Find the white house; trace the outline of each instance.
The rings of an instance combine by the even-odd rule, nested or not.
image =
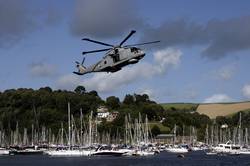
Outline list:
[[[109,110],[104,106],[101,106],[97,108],[97,118],[107,118],[110,114],[111,113],[107,111]]]

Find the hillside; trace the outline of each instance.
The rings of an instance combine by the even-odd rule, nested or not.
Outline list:
[[[179,110],[183,110],[192,111],[196,110],[196,109],[198,106],[198,104],[192,103],[162,103],[161,106],[166,110],[174,109]]]
[[[215,116],[227,116],[238,112],[241,111],[250,109],[250,101],[248,102],[230,103],[225,103],[207,104],[201,104],[198,106],[196,111],[200,113],[200,114],[204,114],[208,116],[213,119],[217,117]]]
[[[184,110],[188,112],[196,111],[200,113],[200,114],[204,114],[208,116],[213,119],[217,117],[215,116],[226,116],[234,114],[240,111],[250,110],[250,101],[246,101],[248,102],[222,103],[210,103],[206,104],[188,103],[162,103],[161,106],[166,110]]]

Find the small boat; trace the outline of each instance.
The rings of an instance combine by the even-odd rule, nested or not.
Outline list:
[[[172,153],[187,153],[188,151],[188,149],[180,146],[170,146],[166,148],[166,151]]]
[[[192,148],[191,146],[191,151],[201,151],[202,149],[200,147],[194,146]]]
[[[141,150],[137,151],[134,151],[136,152],[132,155],[139,156],[151,156],[157,154],[153,151]]]
[[[219,153],[213,152],[206,152],[206,155],[217,155]]]
[[[229,141],[225,144],[219,144],[215,147],[212,148],[212,150],[218,153],[224,153],[232,155],[236,155],[240,154],[242,147],[239,145],[232,144],[231,141]]]
[[[91,155],[91,151],[81,150],[50,150],[52,151],[48,151],[45,153],[51,156],[62,156],[60,157],[67,156],[89,156]]]
[[[250,153],[250,149],[243,149],[239,151],[240,154],[244,154],[249,155]]]
[[[43,154],[44,150],[40,149],[36,146],[32,147],[20,147],[13,149],[12,148],[9,152],[9,155],[39,155]]]
[[[44,152],[46,154],[52,156],[62,156],[60,157],[67,156],[90,156],[92,154],[92,150],[89,148],[78,148],[72,147],[70,148],[66,146],[61,146],[53,150],[48,150]]]
[[[210,150],[206,152],[206,155],[217,155],[218,153],[217,152],[213,150]]]
[[[0,148],[0,155],[9,155],[9,150],[5,148]]]
[[[184,154],[180,154],[176,156],[179,158],[185,158]]]
[[[126,152],[123,150],[115,149],[114,147],[108,146],[100,146],[95,150],[97,151],[92,152],[91,156],[92,155],[102,155],[117,156],[121,156]]]

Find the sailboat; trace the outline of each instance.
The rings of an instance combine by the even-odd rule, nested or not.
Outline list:
[[[184,147],[176,145],[175,146],[176,138],[176,124],[174,127],[174,136],[173,145],[171,146],[170,144],[168,147],[167,146],[165,150],[168,152],[173,153],[187,153],[188,151],[188,149]]]
[[[72,147],[72,143],[71,122],[70,104],[70,103],[68,103],[68,147],[66,148],[59,148],[55,150],[50,150],[45,153],[51,156],[89,156],[91,155],[91,151],[89,149],[85,150],[87,149],[81,149],[79,148],[75,149]]]

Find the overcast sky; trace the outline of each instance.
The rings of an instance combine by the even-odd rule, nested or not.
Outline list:
[[[190,0],[186,1],[178,0],[154,0],[149,1],[139,0],[77,0],[73,1],[63,0],[45,0],[41,1],[27,0],[0,0],[0,91],[15,88],[32,88],[37,89],[41,87],[48,86],[54,89],[63,89],[72,90],[79,85],[85,86],[88,91],[95,90],[104,98],[114,95],[122,99],[126,94],[145,93],[158,102],[225,102],[250,100],[250,1],[220,0]],[[161,40],[161,43],[142,47],[146,52],[146,56],[137,64],[128,66],[115,73],[99,73],[77,76],[71,73],[75,70],[74,61],[82,61],[81,51],[106,48],[100,45],[82,41],[83,36],[113,44],[119,43],[132,29],[138,31],[127,42],[127,44],[157,40]],[[87,66],[99,60],[103,53],[87,55],[85,65]]]

